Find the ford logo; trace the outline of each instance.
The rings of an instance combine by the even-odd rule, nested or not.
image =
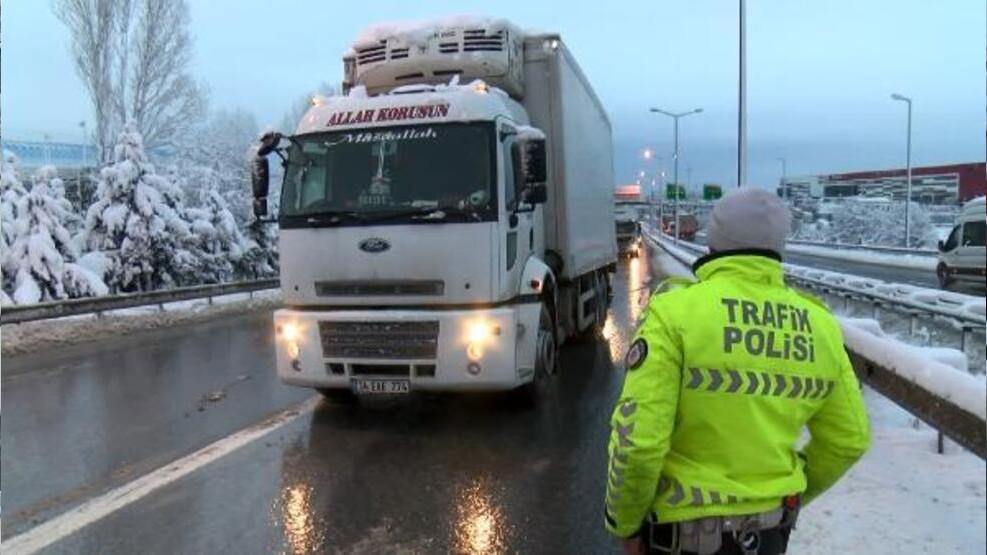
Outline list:
[[[373,253],[380,253],[389,250],[391,244],[385,239],[376,237],[372,237],[363,240],[358,244],[358,248],[364,252]]]

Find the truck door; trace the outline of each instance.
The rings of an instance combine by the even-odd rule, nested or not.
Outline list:
[[[498,155],[500,159],[502,191],[501,215],[499,226],[500,238],[501,290],[512,295],[519,291],[519,283],[524,264],[534,247],[533,222],[533,207],[521,201],[520,197],[522,184],[520,176],[520,151],[515,126],[505,122],[499,123],[500,151]]]

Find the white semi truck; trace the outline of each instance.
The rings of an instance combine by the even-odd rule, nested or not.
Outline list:
[[[591,335],[604,327],[616,254],[614,227],[611,128],[605,109],[558,34],[526,35],[505,21],[459,21],[391,32],[373,31],[344,56],[344,96],[315,99],[291,136],[269,133],[262,138],[254,164],[254,212],[260,217],[267,216],[268,154],[280,156],[285,171],[279,206],[281,286],[286,307],[274,313],[278,375],[285,383],[316,388],[330,398],[347,399],[353,394],[515,389],[534,400],[540,397],[558,369],[558,346],[575,335]]]

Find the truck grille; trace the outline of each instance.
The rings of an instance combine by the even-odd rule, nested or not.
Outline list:
[[[371,359],[432,359],[436,358],[439,329],[439,321],[349,322],[320,321],[319,328],[324,358]]]
[[[319,281],[314,284],[316,294],[320,296],[400,296],[404,295],[415,296],[441,296],[444,292],[444,282],[439,280],[342,280],[338,281]]]

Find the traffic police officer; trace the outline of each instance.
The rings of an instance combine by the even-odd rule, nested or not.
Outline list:
[[[844,348],[840,326],[823,303],[784,284],[781,256],[790,226],[789,208],[778,197],[762,189],[747,186],[722,198],[713,209],[708,230],[710,254],[697,260],[692,268],[699,280],[652,296],[644,321],[626,355],[623,392],[612,415],[605,516],[607,530],[622,539],[627,552],[783,554],[798,509],[828,489],[863,455],[869,445],[869,427],[860,387]],[[812,437],[801,449],[796,446],[806,425]]]

